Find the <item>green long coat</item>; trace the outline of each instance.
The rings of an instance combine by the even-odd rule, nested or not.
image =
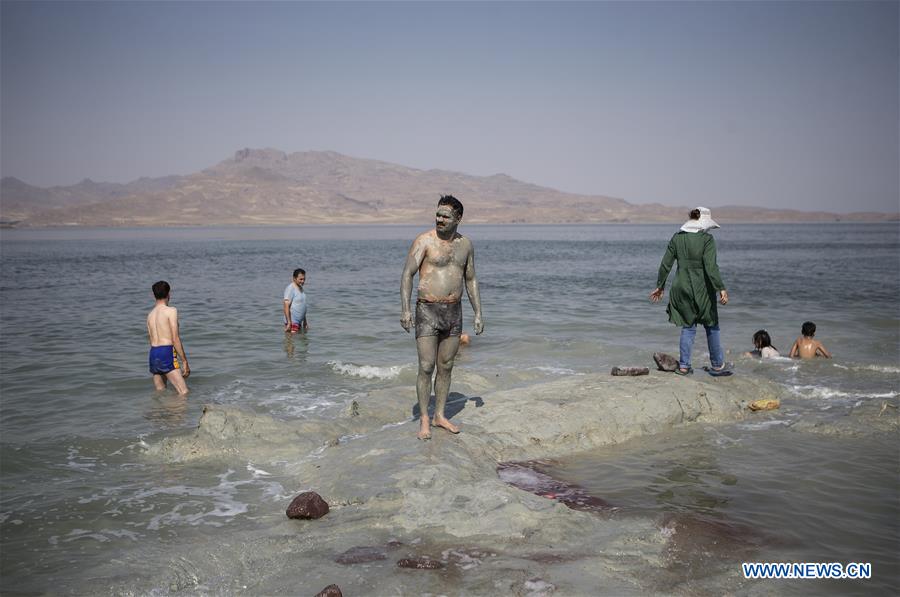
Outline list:
[[[707,232],[691,233],[680,231],[671,238],[659,268],[657,287],[663,289],[673,263],[677,260],[678,267],[670,293],[667,310],[669,321],[679,326],[689,326],[699,323],[707,325],[718,325],[718,317],[716,301],[718,291],[726,289],[718,270],[716,248],[714,238]]]

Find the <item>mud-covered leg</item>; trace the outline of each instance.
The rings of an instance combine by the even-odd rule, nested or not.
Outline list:
[[[430,439],[430,419],[428,413],[428,405],[430,400],[432,387],[432,377],[438,352],[438,336],[423,336],[416,339],[419,365],[416,388],[420,412],[420,429],[416,436],[420,439]]]
[[[445,406],[448,398],[454,361],[459,347],[460,336],[450,336],[441,340],[438,346],[437,357],[437,372],[434,385],[435,395],[435,401],[434,424],[453,433],[458,433],[460,429],[445,417]]]

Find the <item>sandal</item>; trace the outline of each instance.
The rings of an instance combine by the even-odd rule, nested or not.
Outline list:
[[[693,373],[693,369],[691,368],[683,369],[679,367],[673,371],[675,374],[681,376],[685,376],[689,375]]]

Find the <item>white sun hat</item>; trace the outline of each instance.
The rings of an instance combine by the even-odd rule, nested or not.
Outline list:
[[[700,211],[700,216],[699,220],[690,219],[681,228],[682,231],[689,232],[697,232],[720,228],[720,227],[711,217],[711,212],[708,208],[702,207],[695,208]]]

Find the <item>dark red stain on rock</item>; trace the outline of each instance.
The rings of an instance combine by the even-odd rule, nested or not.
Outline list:
[[[508,462],[498,464],[497,469],[498,474],[502,480],[518,488],[549,499],[553,499],[560,502],[573,510],[610,513],[618,508],[599,497],[590,494],[582,487],[553,478],[542,469],[543,461],[527,461],[525,462]]]

